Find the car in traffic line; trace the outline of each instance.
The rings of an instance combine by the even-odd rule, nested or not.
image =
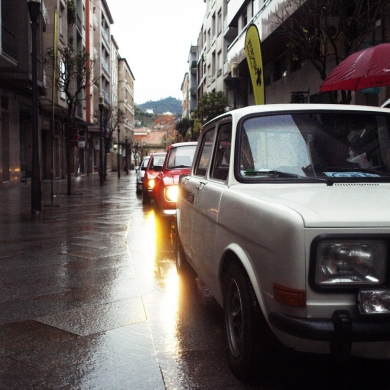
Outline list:
[[[144,204],[150,203],[150,201],[153,197],[153,190],[155,182],[155,178],[162,169],[162,165],[163,165],[166,154],[165,152],[163,153],[152,153],[146,167],[143,182],[142,199]]]
[[[290,349],[303,352],[330,354],[336,361],[342,362],[353,356],[382,359],[390,357],[390,141],[390,114],[388,109],[354,105],[288,104],[282,105],[260,105],[234,110],[220,116],[203,126],[190,174],[180,178],[176,217],[176,233],[175,254],[178,273],[187,277],[197,276],[206,284],[217,301],[223,308],[231,369],[239,376],[251,374],[277,350]]]
[[[162,216],[173,217],[176,212],[176,206],[178,183],[180,175],[188,174],[190,171],[197,143],[198,142],[183,142],[179,143],[175,143],[169,146],[162,169],[156,177],[153,191],[156,204]]]
[[[145,172],[150,156],[145,156],[142,161],[140,165],[136,168],[136,192],[138,193],[142,193],[143,187],[143,180]]]

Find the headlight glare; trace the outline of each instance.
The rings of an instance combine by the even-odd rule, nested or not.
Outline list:
[[[154,179],[150,179],[148,182],[148,187],[149,189],[153,189],[155,185],[155,181]]]
[[[175,202],[177,201],[178,193],[178,186],[176,185],[172,185],[165,188],[165,199],[169,202]]]
[[[339,284],[344,285],[358,284],[379,285],[384,282],[386,274],[386,246],[385,242],[378,240],[363,240],[359,241],[355,240],[342,241],[324,240],[317,245],[317,260],[315,280],[317,285]]]

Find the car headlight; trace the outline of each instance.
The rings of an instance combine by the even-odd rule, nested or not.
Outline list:
[[[153,189],[155,185],[155,181],[154,179],[150,179],[148,182],[148,187],[149,189]]]
[[[379,240],[335,240],[320,241],[317,246],[316,259],[315,282],[317,286],[336,285],[352,285],[356,284],[373,285],[381,285],[385,281],[386,273],[386,242]]]
[[[176,185],[172,185],[166,187],[164,192],[165,200],[169,202],[175,202],[177,201],[178,193],[178,186]]]

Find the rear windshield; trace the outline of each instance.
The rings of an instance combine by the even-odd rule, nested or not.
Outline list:
[[[243,121],[239,135],[238,145],[239,149],[236,167],[236,172],[244,181],[274,178],[323,178],[331,180],[348,179],[360,180],[365,179],[390,179],[390,140],[389,135],[390,115],[379,115],[354,112],[328,112],[300,113],[252,117]]]
[[[196,147],[195,143],[194,145],[190,145],[174,147],[170,149],[169,155],[167,163],[167,169],[183,168],[187,168],[191,167]]]

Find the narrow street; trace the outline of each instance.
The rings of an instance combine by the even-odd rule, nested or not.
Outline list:
[[[244,383],[231,374],[227,360],[222,311],[202,283],[185,284],[176,276],[173,249],[167,224],[159,218],[152,204],[145,207],[135,189],[135,172],[118,179],[115,172],[109,175],[104,187],[100,187],[98,175],[73,179],[73,195],[66,196],[66,181],[54,183],[54,202],[50,202],[50,182],[44,183],[42,216],[32,220],[30,216],[30,185],[0,189],[0,389],[132,389],[136,390],[171,389],[231,390],[248,389],[370,389],[388,389],[389,375],[385,362],[355,360],[343,370],[335,371],[327,358],[308,356],[284,356],[274,363],[263,377],[251,383]]]

